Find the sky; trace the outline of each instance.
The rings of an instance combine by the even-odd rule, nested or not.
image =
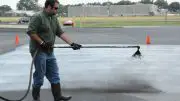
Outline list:
[[[107,2],[108,0],[66,0],[59,0],[60,3],[64,5],[71,4],[86,3],[98,2],[102,3],[103,2]],[[18,0],[0,0],[0,5],[7,5],[11,6],[11,8],[15,10],[16,8],[16,4],[20,1]],[[43,6],[45,1],[46,0],[39,0],[39,4]],[[167,0],[168,3],[175,2],[175,1],[178,2],[180,1],[178,0]],[[110,1],[114,3],[121,1],[122,0],[110,0],[109,1]],[[134,2],[140,1],[141,0],[128,0]],[[157,0],[153,0],[155,1]]]

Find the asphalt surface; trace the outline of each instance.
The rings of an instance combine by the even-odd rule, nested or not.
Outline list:
[[[170,26],[166,26],[162,27],[135,27],[115,28],[64,28],[64,30],[73,41],[82,44],[129,44],[142,45],[146,44],[146,36],[149,35],[151,39],[151,44],[154,45],[179,45],[180,43],[180,39],[179,41],[180,33],[179,35],[180,29],[180,27],[173,26],[169,27]],[[28,44],[28,37],[26,34],[26,29],[22,28],[1,28],[0,31],[0,39],[2,42],[0,43],[0,47],[3,47],[0,49],[0,53],[4,53],[13,50],[15,47],[15,37],[16,33],[19,37],[20,41],[19,41],[21,46],[23,44]],[[64,43],[61,39],[57,38],[56,43],[59,44],[64,44]]]
[[[180,33],[180,27],[170,27],[166,26],[168,27],[149,27],[151,28],[146,27],[142,28],[143,27],[135,27],[129,28],[131,27],[123,28],[66,28],[64,29],[67,33],[75,42],[83,44],[106,44],[104,45],[111,44],[122,44],[141,45],[145,46],[146,44],[146,36],[149,35],[151,36],[151,45],[159,45],[157,46],[162,45],[162,46],[167,45],[177,45],[178,46],[180,42],[179,38],[180,36],[179,31]],[[143,91],[135,92],[118,91],[112,92],[95,92],[91,90],[87,89],[83,90],[78,90],[73,91],[71,90],[62,91],[67,95],[72,95],[73,97],[72,101],[179,101],[178,97],[178,93],[174,94],[167,94],[163,92],[141,92]],[[15,43],[15,35],[18,34],[20,41],[20,45],[28,44],[28,37],[25,33],[27,32],[23,29],[0,29],[0,36],[1,42],[0,46],[1,48],[0,53],[2,54],[11,51],[16,48]],[[0,89],[0,95],[12,99],[17,99],[23,95],[24,91],[23,90],[17,91],[19,90],[11,91],[1,91]],[[51,93],[49,89],[44,89],[41,94],[42,98],[42,101],[52,101],[52,97]],[[64,42],[60,40],[56,40],[56,44],[64,44]],[[31,101],[31,94],[29,94],[25,101]],[[157,50],[161,53],[160,51],[167,48],[162,48],[161,50]],[[175,48],[174,51],[175,53]],[[177,59],[179,58],[178,56]],[[7,84],[10,85],[12,84]]]
[[[66,28],[65,30],[73,39],[79,43],[88,44],[142,44],[146,44],[146,36],[149,35],[150,35],[151,39],[151,44],[154,45],[179,45],[180,43],[180,39],[179,41],[180,33],[179,35],[180,29],[180,27],[170,27],[166,26],[164,27],[142,27],[134,27],[116,28],[76,28]],[[57,41],[57,43],[62,43],[58,41]]]

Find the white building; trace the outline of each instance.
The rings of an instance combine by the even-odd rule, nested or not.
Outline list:
[[[34,11],[30,11],[20,10],[12,10],[4,13],[7,15],[12,16],[31,16],[36,13]]]
[[[78,16],[150,16],[159,15],[160,13],[160,11],[156,5],[152,4],[136,4],[132,5],[110,5],[109,9],[108,6],[94,6],[90,5],[84,6],[77,6],[69,7],[68,10],[68,15],[69,17]]]

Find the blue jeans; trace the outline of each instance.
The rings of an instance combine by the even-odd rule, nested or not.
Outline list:
[[[44,76],[46,76],[46,77],[49,81],[52,84],[56,84],[60,82],[59,71],[59,69],[57,65],[56,59],[53,52],[49,54],[42,52],[38,52],[36,56],[34,61],[35,71],[33,74],[33,87],[41,87],[43,84],[44,80]]]

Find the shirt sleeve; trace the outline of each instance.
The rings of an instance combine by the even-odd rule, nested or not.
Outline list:
[[[33,34],[37,34],[38,30],[38,26],[40,26],[40,21],[41,21],[38,15],[33,15],[31,18],[30,22],[28,26],[27,33],[29,35]]]
[[[60,35],[64,33],[64,32],[61,27],[58,19],[56,17],[57,27],[56,34],[58,37],[62,36]]]

